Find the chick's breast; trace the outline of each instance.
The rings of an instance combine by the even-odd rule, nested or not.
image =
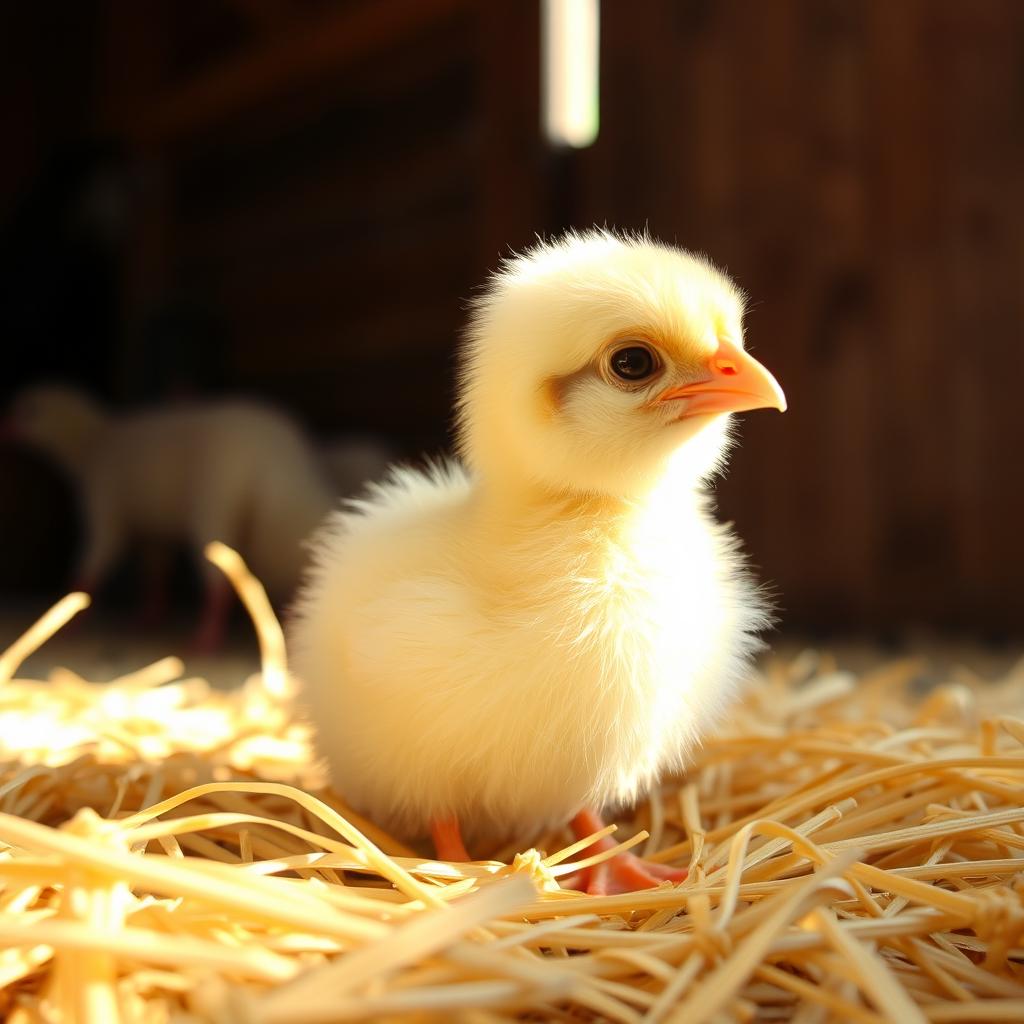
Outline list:
[[[599,512],[550,515],[508,531],[481,523],[470,484],[457,466],[426,475],[403,470],[355,511],[337,514],[318,540],[314,570],[297,610],[292,639],[311,714],[336,787],[358,808],[404,836],[422,835],[431,820],[457,814],[468,836],[531,832],[562,821],[581,807],[630,801],[665,768],[677,766],[730,694],[760,610],[737,570],[727,537],[696,505],[673,516],[670,530],[646,522],[614,523]]]

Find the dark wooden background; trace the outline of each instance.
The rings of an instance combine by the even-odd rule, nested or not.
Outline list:
[[[7,390],[43,369],[63,366],[120,401],[189,389],[257,393],[283,404],[318,431],[369,430],[391,437],[407,452],[443,446],[447,436],[453,351],[466,299],[503,250],[570,224],[634,226],[711,254],[751,293],[748,342],[780,376],[791,403],[786,416],[750,415],[721,496],[793,629],[892,634],[913,625],[992,638],[1024,635],[1022,429],[1024,369],[1024,2],[1010,0],[605,0],[602,15],[601,132],[594,147],[570,154],[550,150],[539,131],[539,17],[535,2],[471,0],[210,0],[202,4],[108,0],[70,5],[5,5],[3,28],[6,159],[0,167],[0,199],[8,224],[21,224],[54,156],[87,139],[104,141],[98,163],[112,168],[127,210],[106,252],[109,301],[98,313],[55,294],[45,313],[4,314],[21,357]]]

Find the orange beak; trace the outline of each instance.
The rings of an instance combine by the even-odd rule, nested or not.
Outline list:
[[[659,401],[687,400],[683,416],[747,411],[762,408],[773,408],[784,412],[787,407],[784,393],[773,375],[760,363],[733,342],[721,339],[718,349],[707,362],[708,377],[700,381],[668,389],[659,396]]]

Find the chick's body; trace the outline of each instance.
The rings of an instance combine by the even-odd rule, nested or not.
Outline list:
[[[697,257],[647,241],[594,233],[544,245],[508,263],[475,308],[463,359],[458,412],[461,462],[422,472],[400,468],[362,500],[333,515],[314,545],[315,561],[293,619],[295,665],[335,785],[356,807],[403,836],[418,837],[445,819],[460,822],[469,839],[528,836],[583,809],[628,803],[665,770],[678,767],[730,698],[765,617],[764,606],[741,564],[731,533],[710,516],[702,482],[722,463],[729,410],[782,403],[775,380],[739,347],[741,303],[730,281]]]
[[[296,635],[313,718],[333,777],[350,801],[402,835],[421,835],[430,821],[455,815],[470,836],[527,835],[564,820],[581,807],[628,803],[664,769],[678,766],[697,737],[728,700],[763,609],[737,568],[731,538],[707,516],[701,497],[691,493],[666,516],[653,505],[535,496],[514,507],[477,491],[459,466],[449,465],[428,475],[402,470],[353,512],[337,514],[319,549],[315,602],[308,599]]]

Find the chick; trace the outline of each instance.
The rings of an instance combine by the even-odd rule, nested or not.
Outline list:
[[[9,422],[12,435],[44,451],[69,473],[80,489],[86,521],[86,541],[77,569],[77,586],[91,592],[100,585],[129,540],[183,541],[194,551],[204,579],[205,603],[195,641],[196,649],[208,651],[220,646],[231,599],[228,586],[201,554],[208,541],[220,540],[239,549],[272,594],[282,601],[291,597],[297,584],[303,560],[300,544],[329,512],[332,500],[308,444],[288,418],[258,404],[225,402],[113,415],[83,393],[64,386],[44,385],[24,391],[13,403]]]
[[[573,817],[577,834],[589,835],[601,824],[596,811],[631,803],[664,772],[677,770],[732,697],[766,619],[766,606],[743,566],[734,535],[711,516],[703,484],[723,466],[732,412],[786,404],[777,382],[742,346],[742,297],[729,279],[700,257],[642,238],[597,232],[568,235],[507,261],[474,307],[462,358],[457,414],[459,462],[440,463],[423,472],[403,468],[329,520],[314,542],[314,563],[295,609],[292,632],[295,663],[334,783],[355,806],[403,837],[432,833],[440,857],[467,857],[462,841],[534,834]],[[683,875],[624,855],[588,883],[592,891],[640,887]]]

